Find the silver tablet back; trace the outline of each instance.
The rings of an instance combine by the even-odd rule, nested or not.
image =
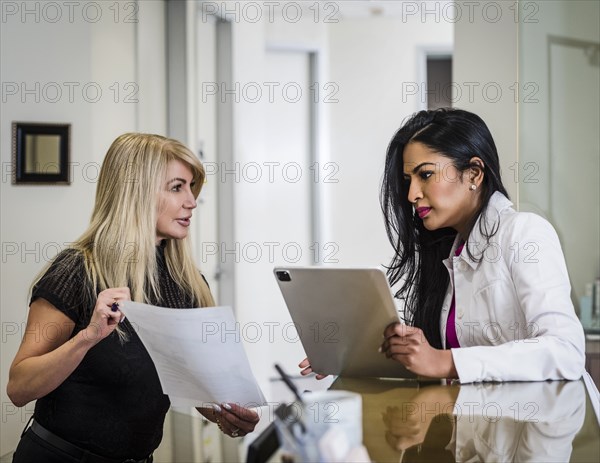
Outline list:
[[[316,373],[363,377],[415,378],[414,374],[405,369],[399,362],[387,358],[377,350],[383,341],[382,334],[388,324],[399,321],[388,282],[384,272],[378,268],[291,267],[277,267],[273,271],[312,368]]]

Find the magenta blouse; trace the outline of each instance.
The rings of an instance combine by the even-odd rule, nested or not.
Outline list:
[[[446,329],[446,348],[459,348],[460,346],[457,336],[456,332],[455,323],[455,290],[453,290],[453,295],[447,322]],[[464,243],[457,248],[455,252],[455,256],[459,256],[464,246]]]

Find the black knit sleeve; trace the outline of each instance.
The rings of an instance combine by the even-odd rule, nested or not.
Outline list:
[[[71,249],[62,252],[57,256],[46,272],[33,287],[30,304],[39,298],[45,299],[75,322],[77,327],[81,328],[87,325],[94,303],[96,295],[92,289],[92,285],[85,269],[84,258],[79,252]]]

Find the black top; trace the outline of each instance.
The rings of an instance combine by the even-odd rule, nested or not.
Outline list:
[[[73,373],[57,389],[37,400],[34,416],[40,424],[71,443],[97,454],[116,459],[136,458],[140,459],[152,453],[161,442],[165,415],[171,405],[168,396],[163,394],[157,373],[151,358],[129,322],[125,319],[121,325],[130,338],[123,343],[115,331],[89,350]],[[98,291],[92,291],[92,285],[86,275],[83,257],[71,249],[59,254],[47,272],[33,288],[31,302],[38,298],[44,298],[76,323],[71,338],[89,324]],[[164,249],[157,246],[157,254],[161,301],[149,301],[155,305],[177,308],[195,307],[195,303],[170,276],[164,260]],[[39,332],[49,334],[53,330],[47,329]]]

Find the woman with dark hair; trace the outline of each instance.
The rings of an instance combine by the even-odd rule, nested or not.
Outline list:
[[[463,110],[442,108],[434,111],[421,111],[413,115],[395,134],[388,148],[381,195],[381,201],[387,233],[396,254],[387,270],[390,284],[399,288],[395,296],[404,301],[403,322],[387,326],[380,351],[418,375],[439,378],[459,378],[461,382],[492,381],[530,381],[554,379],[579,379],[584,372],[585,354],[584,332],[571,303],[569,278],[557,233],[548,222],[535,214],[515,212],[501,180],[498,154],[491,134],[481,117]],[[305,359],[299,365],[304,376],[312,372],[309,359]]]
[[[387,233],[396,253],[387,271],[391,285],[399,284],[396,296],[405,302],[404,322],[389,326],[385,331],[381,350],[387,357],[398,361],[417,374],[430,377],[459,378],[461,382],[578,379],[584,373],[585,351],[584,333],[570,299],[570,285],[564,258],[556,232],[546,220],[534,214],[515,212],[501,180],[498,154],[491,133],[482,119],[473,113],[455,109],[416,112],[395,134],[388,148],[381,197]]]

